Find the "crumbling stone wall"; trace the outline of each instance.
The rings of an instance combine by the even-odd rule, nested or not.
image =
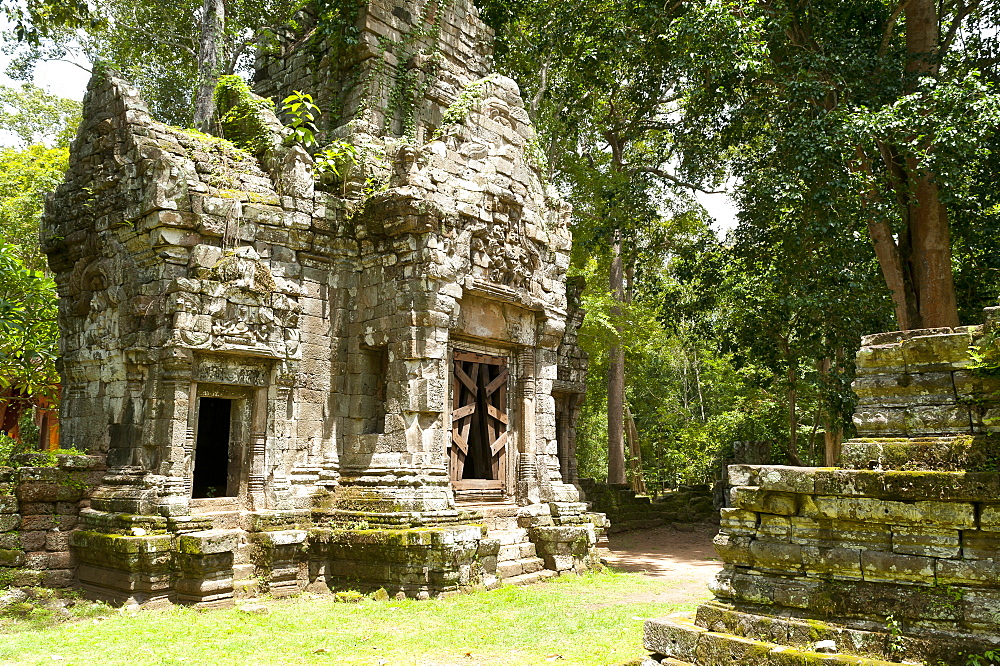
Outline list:
[[[16,468],[0,467],[0,586],[43,586],[57,588],[70,587],[74,582],[76,562],[70,547],[70,535],[77,528],[79,511],[88,506],[90,493],[103,476],[103,465],[98,457],[60,454],[53,456],[33,454],[15,456]]]
[[[985,326],[899,332],[867,336],[858,355],[858,377],[853,387],[860,398],[855,418],[860,437],[845,443],[840,468],[803,468],[755,465],[730,465],[732,507],[721,510],[721,530],[714,543],[725,567],[711,588],[717,598],[694,613],[647,621],[644,641],[659,663],[668,657],[703,666],[713,666],[753,658],[755,663],[830,663],[815,649],[842,654],[839,663],[913,662],[965,666],[972,656],[1000,646],[1000,582],[995,561],[1000,548],[1000,483],[994,419],[1000,385],[989,374],[976,371],[972,349],[993,346],[996,308],[989,308]]]
[[[350,58],[343,45],[289,37],[287,57],[261,63],[258,87],[280,99],[308,73],[331,86],[316,93],[324,109],[324,136],[349,142],[358,154],[336,178],[319,172],[311,156],[290,142],[271,105],[231,87],[224,94],[221,132],[245,146],[157,123],[130,85],[103,69],[91,81],[66,181],[47,204],[42,240],[59,288],[64,378],[63,425],[66,442],[106,457],[108,469],[73,537],[80,583],[93,596],[129,603],[187,602],[211,607],[263,588],[274,594],[332,586],[384,587],[394,593],[425,596],[496,584],[496,543],[482,532],[483,516],[456,505],[456,499],[502,500],[521,507],[541,531],[539,552],[558,571],[592,566],[598,516],[589,516],[567,467],[586,366],[574,338],[583,313],[568,300],[569,209],[546,184],[536,156],[534,133],[513,80],[487,75],[489,32],[469,1],[405,3],[401,12],[381,1],[359,5],[355,23],[365,39]],[[503,435],[494,440],[502,462],[487,491],[458,489],[463,478],[454,461],[455,353],[486,355],[508,371],[496,380],[507,395]],[[195,487],[198,457],[212,401],[225,406],[217,439],[225,441],[221,477],[208,488]],[[402,46],[363,57],[380,25],[395,25]],[[405,115],[399,112],[397,84],[418,80]],[[411,47],[422,79],[398,58]],[[425,72],[421,52],[438,64]]]

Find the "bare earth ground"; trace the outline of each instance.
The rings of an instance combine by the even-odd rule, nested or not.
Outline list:
[[[709,598],[708,584],[722,568],[711,541],[718,532],[718,526],[709,524],[683,525],[683,532],[667,525],[656,528],[614,534],[609,536],[609,549],[601,555],[607,564],[618,570],[644,574],[673,584],[662,591],[635,595],[633,601],[672,603],[693,603]]]

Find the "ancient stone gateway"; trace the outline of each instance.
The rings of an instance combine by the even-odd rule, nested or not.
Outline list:
[[[156,122],[133,90],[112,72],[100,71],[91,81],[67,179],[47,205],[42,242],[59,287],[64,387],[63,441],[106,458],[107,471],[72,539],[79,583],[90,594],[119,602],[223,604],[242,594],[348,587],[421,597],[592,566],[602,516],[587,513],[575,483],[574,430],[587,363],[574,340],[582,316],[566,283],[570,247],[569,210],[542,182],[535,135],[514,82],[490,73],[491,35],[469,0],[398,2],[374,0],[346,18],[345,30],[327,31],[307,12],[302,29],[258,63],[257,92],[279,100],[294,89],[311,91],[322,109],[320,141],[356,154],[333,175],[292,142],[268,105],[237,93],[219,95],[222,130],[248,150]]]
[[[970,345],[996,350],[1000,308],[988,308],[986,325],[867,335],[858,354],[854,389],[860,400],[854,418],[860,438],[845,443],[839,469],[749,465],[730,466],[733,508],[724,508],[716,548],[725,566],[712,587],[716,599],[699,607],[698,612],[646,621],[645,646],[654,653],[650,663],[720,666],[724,664],[786,665],[919,663],[948,666],[995,662],[982,655],[1000,647],[1000,482],[997,428],[1000,418],[1000,379],[974,372]]]

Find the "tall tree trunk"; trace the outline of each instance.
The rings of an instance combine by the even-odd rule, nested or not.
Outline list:
[[[702,387],[700,381],[699,364],[699,360],[697,348],[694,348],[694,362],[693,366],[697,391],[699,402],[701,419],[702,423],[706,423],[707,420],[704,405]]]
[[[625,379],[624,374],[624,352],[619,341],[609,351],[608,392],[608,483],[626,484],[623,425]],[[622,263],[620,231],[616,231],[613,242],[611,265],[609,275],[609,285],[611,294],[615,301],[621,304],[624,300],[623,267]],[[622,313],[621,307],[612,307],[612,316],[619,317]]]
[[[788,363],[787,380],[788,419],[789,435],[788,445],[786,451],[791,465],[802,466],[802,462],[798,455],[798,435],[797,431],[798,425],[797,404],[797,365],[791,354],[787,341],[783,341],[781,347]]]
[[[906,169],[911,192],[908,202],[909,238],[911,245],[910,268],[918,300],[922,327],[949,327],[958,326],[957,302],[953,280],[948,217],[932,173],[920,169],[913,157],[907,159]],[[940,63],[939,44],[940,38],[936,0],[909,0],[905,9],[905,24],[907,59],[906,71],[913,79],[914,89],[918,77],[937,75]]]
[[[638,433],[630,408],[626,402],[625,407],[625,430],[628,440],[630,456],[630,485],[632,490],[638,494],[647,494],[647,490],[644,478],[643,469],[642,456]]]
[[[222,55],[221,46],[225,23],[225,0],[204,0],[202,14],[202,31],[199,44],[198,65],[198,79],[195,97],[195,107],[194,122],[197,129],[207,133],[211,132],[215,114],[214,91],[221,73],[220,66]]]

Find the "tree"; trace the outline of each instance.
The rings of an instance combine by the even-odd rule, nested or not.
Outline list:
[[[23,83],[19,89],[7,86],[0,86],[0,129],[6,130],[15,134],[23,146],[42,144],[49,146],[67,147],[75,134],[81,112],[81,103],[71,99],[59,97],[29,83]]]
[[[184,126],[196,125],[202,130],[212,129],[214,110],[213,92],[219,77],[251,70],[256,48],[268,42],[269,36],[290,22],[304,4],[303,0],[183,0],[167,3],[150,0],[104,0],[90,12],[91,21],[78,30],[76,25],[49,30],[41,39],[23,44],[14,62],[13,73],[20,78],[28,78],[39,59],[64,58],[77,51],[91,62],[104,61],[115,67],[140,88],[155,114],[164,121]]]
[[[0,149],[0,235],[16,255],[27,271],[42,271],[46,265],[39,248],[38,233],[45,194],[54,190],[61,181],[68,164],[68,149],[70,138],[75,134],[80,112],[80,102],[52,95],[30,84],[25,84],[19,89],[0,85],[0,129],[13,133],[24,147],[20,149],[12,147]]]
[[[748,210],[789,202],[791,192],[804,193],[793,206],[826,204],[831,211],[862,210],[894,309],[899,329],[958,325],[957,300],[953,284],[949,218],[971,203],[953,195],[961,165],[983,159],[982,142],[966,141],[961,135],[980,139],[997,131],[996,90],[978,72],[997,69],[996,3],[976,0],[936,3],[929,0],[808,2],[797,0],[751,3],[712,0],[692,6],[664,32],[663,58],[673,58],[685,91],[676,137],[688,164],[700,169],[703,162],[726,163],[741,182],[742,224],[756,224]],[[771,174],[774,182],[764,182],[760,173]],[[757,199],[770,199],[771,205],[755,205]]]
[[[679,189],[701,187],[700,182],[683,183],[671,171],[673,156],[668,117],[672,112],[672,81],[666,74],[665,63],[651,56],[656,36],[670,16],[659,4],[638,0],[621,1],[591,0],[573,4],[555,1],[530,2],[502,1],[484,2],[484,15],[500,35],[498,58],[501,68],[519,81],[528,101],[529,113],[538,128],[552,179],[561,186],[576,211],[574,233],[578,267],[585,252],[607,254],[607,290],[615,302],[609,314],[620,320],[632,289],[637,259],[635,248],[656,235],[663,218],[695,206]],[[625,452],[627,367],[621,327],[615,327],[608,353],[607,375],[608,481],[623,484],[627,477]],[[682,201],[670,212],[665,201]],[[718,174],[705,175],[700,181],[710,181]]]
[[[19,248],[0,243],[0,388],[16,387],[25,396],[47,395],[51,397],[60,380],[54,364],[58,354],[58,337],[57,308],[54,282],[40,271],[26,268],[19,256]]]

